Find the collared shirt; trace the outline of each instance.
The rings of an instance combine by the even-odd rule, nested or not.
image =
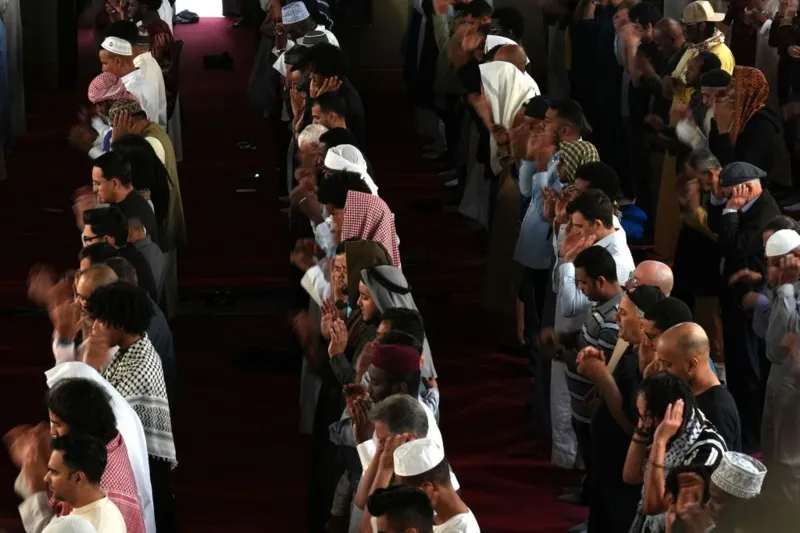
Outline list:
[[[546,187],[558,187],[558,171],[559,155],[557,151],[549,162],[546,170],[542,172],[536,172],[531,175],[521,169],[519,183],[521,195],[532,198],[523,219],[513,259],[527,268],[548,270],[552,263],[552,254],[550,240],[552,233],[552,227],[550,223],[544,216],[544,199],[541,191]],[[533,162],[523,161],[523,164],[530,164],[536,166]]]
[[[564,263],[559,266],[554,274],[557,295],[556,308],[556,331],[560,333],[567,333],[578,330],[585,320],[590,306],[587,297],[578,289],[575,274],[575,266],[571,263]],[[627,245],[625,231],[618,229],[593,245],[606,248],[610,252],[616,263],[617,277],[621,282],[628,279],[635,266],[631,253]],[[620,223],[615,220],[615,225]]]
[[[160,112],[158,86],[154,85],[146,78],[144,72],[138,68],[132,72],[122,77],[121,79],[128,91],[134,95],[151,121],[158,121]],[[167,127],[165,123],[163,127]]]
[[[116,505],[106,497],[105,497],[83,507],[73,509],[71,515],[82,517],[88,521],[94,526],[98,533],[126,533],[126,526],[122,515]]]
[[[591,346],[601,350],[609,356],[615,347],[618,337],[619,327],[616,321],[616,316],[623,293],[619,294],[605,302],[593,304],[587,318],[582,327],[581,334],[578,340],[577,349]],[[592,419],[585,403],[585,397],[594,385],[592,381],[578,374],[576,368],[568,365],[566,373],[567,377],[567,384],[570,392],[572,416],[580,422],[589,423]]]
[[[150,52],[147,52],[134,57],[134,65],[143,72],[144,76],[149,84],[157,89],[158,116],[148,118],[156,122],[163,128],[167,128],[167,99],[163,72],[160,66]]]

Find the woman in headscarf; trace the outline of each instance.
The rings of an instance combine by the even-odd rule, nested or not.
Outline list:
[[[368,163],[359,149],[352,145],[348,144],[342,144],[328,149],[325,155],[324,166],[330,170],[340,170],[358,173],[369,188],[372,195],[377,195],[378,188],[368,171]]]
[[[780,122],[776,114],[766,106],[769,95],[769,86],[764,75],[760,70],[750,67],[735,67],[732,79],[725,71],[719,70],[710,71],[701,77],[701,88],[704,100],[712,108],[714,116],[709,134],[709,148],[717,157],[723,166],[735,162],[746,162],[761,168],[769,176],[772,171],[777,137],[781,130]]]
[[[418,310],[412,295],[410,286],[402,272],[397,268],[390,265],[372,267],[361,271],[361,281],[369,293],[372,300],[381,314],[385,313],[388,309],[399,308],[405,309]],[[422,340],[422,356],[423,360],[422,377],[430,379],[438,378],[434,365],[427,337]]]
[[[168,227],[168,221],[170,217],[170,191],[169,176],[165,166],[158,158],[151,145],[143,137],[136,135],[126,135],[116,141],[113,145],[113,151],[118,152],[125,156],[130,163],[134,188],[147,200],[151,203],[155,213],[158,226],[161,243],[157,243],[164,250],[170,250]],[[180,216],[177,212],[174,216]]]

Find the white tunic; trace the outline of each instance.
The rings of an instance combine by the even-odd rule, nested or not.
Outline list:
[[[94,526],[98,533],[127,533],[127,529],[123,517],[116,505],[106,497],[80,508],[74,508],[70,515],[83,518],[90,522]]]
[[[147,115],[150,120],[158,122],[159,114],[159,90],[157,85],[153,84],[146,78],[143,70],[138,68],[121,78],[127,90],[134,95]],[[162,128],[166,128],[166,124],[159,124]]]
[[[455,515],[444,523],[433,528],[434,533],[480,533],[480,528],[476,519],[471,510],[466,513]]]
[[[157,122],[162,128],[166,128],[167,120],[167,99],[163,73],[161,67],[149,51],[134,58],[134,65],[143,72],[145,78],[150,85],[156,87],[157,91],[158,113],[157,117],[148,117],[152,120]]]

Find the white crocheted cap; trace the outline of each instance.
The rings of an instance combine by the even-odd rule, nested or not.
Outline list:
[[[300,22],[309,18],[310,15],[306,6],[302,1],[296,1],[283,6],[281,10],[281,16],[283,24],[291,24]]]
[[[777,257],[785,255],[800,247],[800,234],[793,230],[789,229],[776,231],[768,240],[765,247],[765,253],[766,257]]]
[[[112,53],[122,56],[132,56],[133,52],[131,43],[120,38],[114,37],[107,37],[101,44],[102,48]]]
[[[730,451],[725,453],[719,465],[710,478],[720,489],[737,498],[746,500],[754,498],[759,495],[763,481],[767,473],[767,469],[764,464],[748,455],[737,452]]]
[[[407,477],[419,475],[431,470],[441,463],[445,458],[443,448],[432,440],[427,438],[423,438],[408,442],[398,447],[394,453],[394,470],[396,475]]]

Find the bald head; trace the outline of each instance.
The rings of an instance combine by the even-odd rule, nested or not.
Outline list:
[[[668,265],[657,261],[647,260],[639,264],[634,271],[634,276],[637,285],[650,285],[658,287],[663,292],[665,296],[669,296],[673,287],[674,281],[672,270]]]
[[[667,35],[671,37],[675,37],[683,34],[683,30],[680,23],[676,20],[672,18],[662,18],[654,27],[654,29],[663,32]]]
[[[78,282],[78,291],[82,296],[87,297],[97,288],[107,286],[118,281],[118,277],[114,270],[103,264],[94,265],[82,272]]]
[[[709,358],[710,348],[709,340],[706,333],[700,325],[690,322],[686,322],[677,325],[664,332],[658,341],[658,354],[663,357],[662,350],[677,351],[677,354],[686,358],[697,358],[701,360],[706,360]]]
[[[690,322],[684,322],[669,329],[660,336],[656,343],[656,350],[658,359],[664,370],[680,377],[692,386],[693,391],[697,394],[711,386],[719,384],[718,378],[713,373],[710,362],[710,349],[708,337],[703,329],[698,324]]]
[[[495,61],[504,61],[513,64],[516,68],[522,72],[525,72],[528,61],[528,58],[526,53],[522,47],[518,45],[504,45],[495,53]]]

